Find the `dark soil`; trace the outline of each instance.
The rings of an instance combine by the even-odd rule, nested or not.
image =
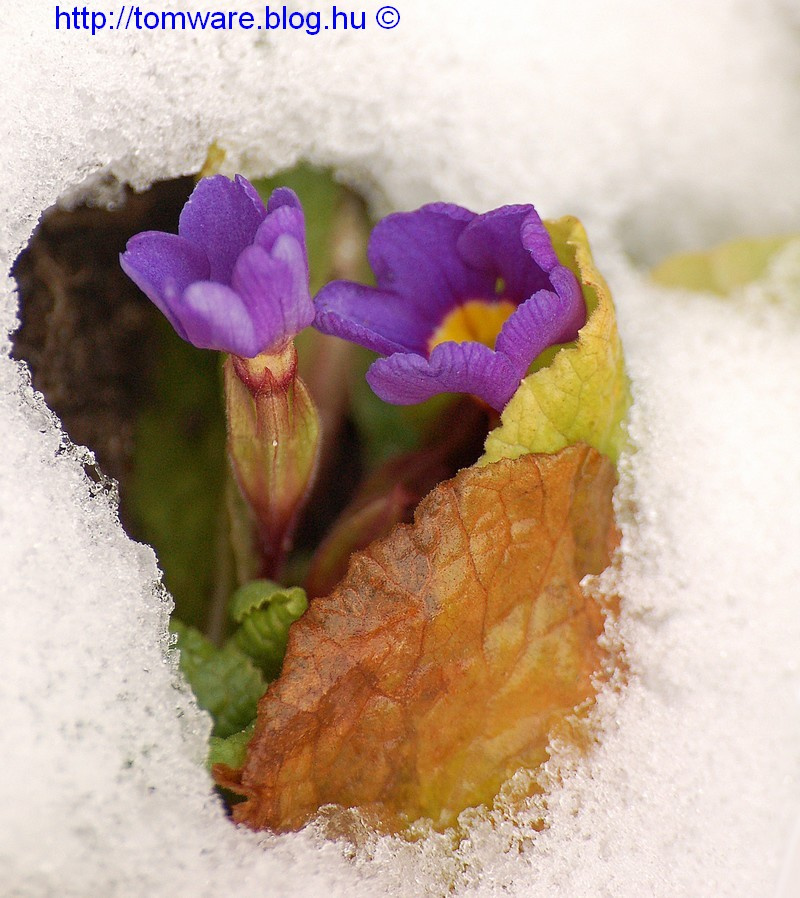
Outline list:
[[[35,388],[43,393],[48,406],[57,413],[72,441],[94,450],[101,471],[119,482],[124,521],[126,480],[131,470],[134,426],[138,409],[147,396],[154,357],[154,326],[159,313],[121,271],[119,257],[131,235],[149,229],[177,232],[178,215],[194,184],[190,177],[158,184],[140,195],[129,191],[124,206],[116,211],[83,206],[71,211],[54,208],[45,213],[27,248],[22,252],[12,271],[19,285],[21,326],[13,337],[13,357],[27,361]]]

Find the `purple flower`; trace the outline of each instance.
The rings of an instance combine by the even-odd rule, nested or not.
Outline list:
[[[368,257],[376,277],[377,288],[344,281],[331,282],[317,294],[315,327],[389,356],[376,361],[366,375],[371,387],[382,399],[397,404],[417,403],[441,392],[472,393],[500,411],[512,396],[534,359],[549,346],[575,339],[587,313],[580,288],[572,272],[559,263],[550,238],[532,205],[505,206],[481,215],[451,204],[430,204],[413,212],[392,214],[376,225],[369,242]]]
[[[200,181],[181,212],[178,235],[152,231],[133,236],[119,260],[125,272],[169,320],[179,336],[198,347],[220,350],[250,359],[268,349],[278,348],[313,321],[314,309],[310,297],[303,211],[296,195],[286,187],[274,191],[265,207],[253,185],[238,174],[234,181],[219,175]]]

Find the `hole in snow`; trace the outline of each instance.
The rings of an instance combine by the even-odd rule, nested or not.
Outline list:
[[[120,483],[122,521],[130,528],[126,506],[126,487],[132,464],[135,418],[148,390],[154,351],[154,330],[158,313],[119,268],[118,256],[133,233],[148,229],[176,231],[179,211],[191,191],[192,179],[186,178],[157,184],[141,195],[127,190],[123,207],[111,210],[84,205],[73,210],[54,208],[45,213],[27,248],[20,255],[11,270],[19,285],[21,325],[13,336],[12,356],[28,363],[33,383],[59,417],[73,442],[89,447],[95,454],[100,470]]]

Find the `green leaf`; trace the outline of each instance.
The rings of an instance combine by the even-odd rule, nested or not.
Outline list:
[[[283,660],[291,624],[302,616],[308,606],[306,594],[302,588],[296,587],[284,588],[270,580],[256,580],[240,588],[231,599],[231,616],[240,625],[228,644],[233,644],[255,662],[269,681],[279,675]]]
[[[204,629],[212,597],[219,588],[226,594],[230,587],[225,578],[227,556],[223,490],[226,473],[225,431],[218,354],[198,349],[180,339],[166,320],[158,316],[158,350],[151,389],[153,394],[137,421],[133,465],[126,496],[133,536],[155,547],[166,586],[175,599],[177,616]]]
[[[569,445],[582,442],[590,445],[616,462],[625,441],[624,421],[631,401],[613,303],[608,286],[594,266],[585,231],[577,218],[565,217],[555,221],[545,222],[560,261],[577,275],[587,307],[587,321],[574,342],[547,351],[538,359],[502,413],[500,425],[488,435],[481,464],[491,463],[501,458],[516,458],[529,453],[554,453]]]
[[[242,766],[245,760],[247,748],[255,729],[255,720],[242,730],[225,738],[212,736],[209,741],[209,754],[207,763],[210,769],[216,763],[224,764],[234,769]]]
[[[759,279],[765,274],[771,260],[778,251],[798,237],[743,239],[728,242],[708,251],[677,254],[663,261],[651,271],[651,276],[656,283],[665,286],[726,295],[736,288]]]
[[[220,650],[197,630],[174,619],[170,625],[171,631],[177,635],[177,647],[180,652],[180,668],[194,692],[199,705],[210,713],[214,721],[213,736],[226,738],[240,731],[255,719],[258,702],[267,687],[264,678],[251,659],[234,645],[229,643]]]

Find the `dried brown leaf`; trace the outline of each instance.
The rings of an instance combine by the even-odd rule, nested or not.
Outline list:
[[[301,827],[327,803],[355,807],[395,829],[423,816],[439,827],[450,825],[464,808],[491,801],[505,780],[521,767],[534,768],[547,758],[548,733],[594,694],[591,678],[603,661],[597,638],[603,628],[603,614],[578,585],[583,576],[606,568],[617,537],[610,500],[616,476],[610,461],[589,447],[572,446],[554,455],[531,455],[466,470],[434,489],[420,504],[413,525],[399,525],[386,538],[355,554],[346,577],[330,596],[315,600],[306,615],[292,627],[283,673],[261,700],[255,733],[242,771],[216,767],[217,780],[247,797],[233,809],[236,819],[258,829],[290,830]]]

